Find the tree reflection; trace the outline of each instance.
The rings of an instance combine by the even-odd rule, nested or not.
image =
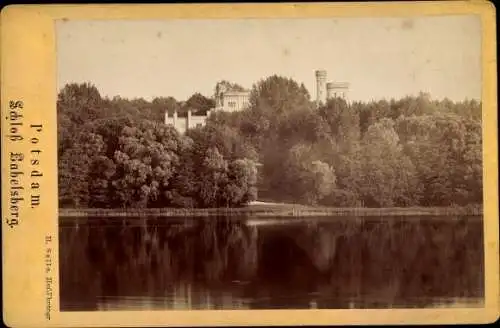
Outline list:
[[[61,224],[60,229],[60,250],[61,310],[95,310],[102,304],[139,302],[144,307],[154,307],[150,302],[161,308],[274,308],[421,307],[433,305],[437,299],[451,299],[459,297],[482,298],[484,286],[483,277],[482,222],[473,220],[373,219],[357,220],[353,218],[298,224],[251,226],[240,220],[224,218],[186,219],[166,222],[160,219],[91,219],[84,224]]]

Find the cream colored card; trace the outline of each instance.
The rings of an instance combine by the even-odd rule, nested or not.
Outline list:
[[[495,7],[487,1],[446,1],[415,3],[151,5],[17,5],[4,7],[1,14],[2,192],[3,322],[12,327],[77,326],[184,326],[490,323],[499,318],[499,292],[497,120]],[[238,112],[231,115],[269,111],[259,146],[256,173],[268,174],[270,199],[261,187],[249,206],[230,206],[227,191],[224,205],[199,201],[196,209],[182,209],[195,198],[173,199],[172,189],[149,182],[168,171],[163,164],[145,174],[147,183],[135,190],[129,179],[103,180],[107,167],[90,172],[80,152],[103,141],[95,153],[106,154],[102,147],[111,147],[102,124],[87,144],[74,133],[114,110],[130,111],[131,115],[152,115],[154,107],[161,127],[182,141],[187,130],[203,130],[213,112]],[[309,138],[302,128],[273,140],[272,133],[285,133],[286,123],[303,124],[312,116],[329,123],[330,143],[338,145],[343,135],[333,131],[351,114],[355,116],[362,151],[336,159],[324,148],[286,147],[292,138]],[[416,149],[410,138],[425,138],[416,132],[401,132],[398,128],[423,121],[426,129],[455,138],[444,152],[423,153],[410,164],[418,182],[418,199],[398,182],[411,183],[407,175],[397,175],[404,161],[377,152],[384,143],[395,155]],[[106,177],[134,171],[129,155],[149,134],[138,137],[121,122],[117,148],[102,162],[115,170]],[[278,111],[282,102],[292,109],[292,97],[309,109],[304,120]],[[334,163],[359,156],[362,167],[348,182],[342,166]],[[215,106],[202,115],[185,103],[195,93]],[[302,184],[291,178],[292,168],[319,183],[299,194]],[[207,159],[223,161],[227,176],[242,163],[217,154]],[[178,176],[183,165],[178,164],[167,185],[185,188]],[[162,148],[160,161],[172,163],[170,146],[153,144]],[[264,109],[266,86],[280,88]],[[350,111],[328,121],[340,102]],[[168,112],[166,97],[175,97],[178,113]],[[238,132],[261,128],[252,117]],[[443,113],[445,107],[459,111],[457,123]],[[271,163],[272,154],[287,153],[287,161]],[[91,187],[104,180],[111,196]],[[438,187],[422,176],[444,177]],[[67,112],[58,116],[58,95]],[[305,166],[290,164],[294,160],[312,159]],[[399,132],[398,145],[390,148],[394,132]],[[307,150],[324,149],[316,160]],[[414,104],[416,116],[394,114],[398,110],[408,114]],[[97,89],[100,103],[90,103],[92,94]],[[182,164],[182,148],[176,148],[175,158]],[[285,195],[294,201],[277,201],[276,194]],[[209,181],[203,173],[191,182]],[[62,138],[73,153],[61,150]],[[155,187],[167,191],[153,197]],[[479,156],[475,163],[471,158],[474,148]],[[216,84],[223,80],[243,85]],[[149,158],[146,169],[156,160]]]

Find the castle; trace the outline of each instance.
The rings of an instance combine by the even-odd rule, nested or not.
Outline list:
[[[185,133],[189,129],[204,126],[207,118],[209,117],[212,112],[219,111],[232,112],[241,111],[249,107],[249,102],[250,90],[244,89],[240,87],[232,87],[228,82],[217,83],[214,96],[215,100],[215,107],[207,111],[205,115],[193,115],[192,111],[188,108],[187,115],[180,117],[176,110],[171,117],[166,111],[165,114],[165,124],[172,125],[181,133]]]
[[[216,85],[215,95],[214,95],[216,106],[214,109],[216,111],[224,111],[231,112],[240,111],[245,109],[249,107],[249,102],[250,90],[244,89],[240,87],[235,87],[230,84],[226,82],[221,82]]]
[[[216,85],[214,97],[215,101],[215,107],[209,110],[203,115],[193,115],[192,111],[188,110],[186,115],[181,116],[175,111],[172,116],[165,112],[165,124],[174,126],[180,133],[184,133],[189,129],[204,126],[208,117],[212,112],[219,111],[232,112],[241,111],[249,107],[249,102],[250,90],[244,89],[240,87],[234,87],[226,82],[221,82]],[[349,84],[346,82],[327,82],[327,72],[324,70],[318,70],[315,72],[316,80],[316,106],[319,107],[325,104],[328,99],[335,98],[339,98],[348,99]]]
[[[315,72],[316,80],[316,106],[319,107],[322,105],[326,104],[328,99],[337,98],[341,98],[347,101],[348,99],[349,83],[345,82],[327,82],[327,72],[324,70],[318,70]]]

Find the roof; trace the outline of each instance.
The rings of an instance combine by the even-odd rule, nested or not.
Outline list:
[[[223,95],[248,95],[250,94],[250,90],[246,90],[244,91],[229,91],[223,92]]]
[[[327,84],[327,88],[347,88],[349,87],[349,83],[347,82],[330,82],[328,83]]]

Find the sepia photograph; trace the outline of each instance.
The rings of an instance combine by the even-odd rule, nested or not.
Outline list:
[[[269,19],[57,20],[56,25],[60,311],[295,309],[471,308],[484,306],[481,21],[478,15],[438,16]]]

